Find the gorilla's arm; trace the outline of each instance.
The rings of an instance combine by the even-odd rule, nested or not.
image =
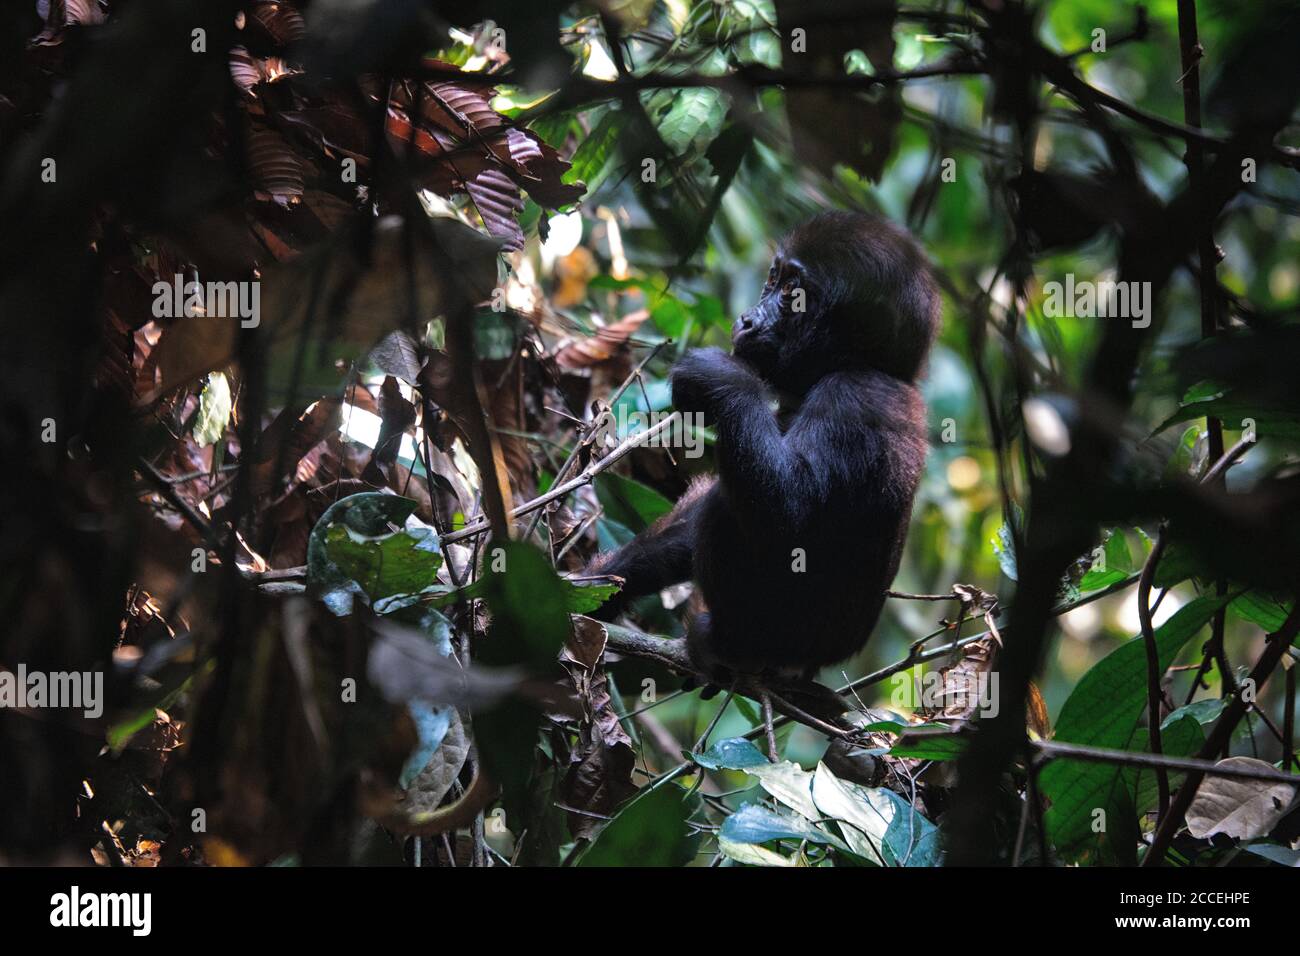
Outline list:
[[[672,370],[673,404],[683,411],[703,411],[706,420],[716,426],[718,468],[729,503],[741,521],[751,527],[768,526],[784,532],[801,529],[820,500],[824,466],[817,459],[827,444],[816,425],[806,421],[819,410],[804,404],[797,416],[803,424],[798,433],[783,432],[769,404],[772,394],[759,377],[739,361],[716,347],[688,352]]]
[[[588,567],[585,573],[616,575],[626,580],[622,590],[601,608],[596,617],[610,620],[623,610],[629,601],[690,579],[693,573],[693,559],[696,547],[696,531],[705,501],[715,484],[713,478],[695,481],[681,497],[670,512],[618,550],[598,556]]]

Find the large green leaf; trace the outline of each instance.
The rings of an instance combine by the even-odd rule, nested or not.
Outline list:
[[[955,733],[934,733],[938,731],[951,731],[948,725],[937,723],[908,724],[898,721],[877,721],[860,728],[866,732],[885,732],[897,735],[901,738],[887,752],[892,756],[931,760],[947,760],[956,759],[965,751],[968,741],[965,737]],[[930,733],[916,735],[916,731],[926,731]]]
[[[644,789],[616,813],[613,820],[602,829],[576,864],[583,867],[618,866],[663,867],[682,866],[692,861],[700,841],[699,833],[692,833],[687,821],[698,807],[699,797],[688,793],[671,780]]]
[[[718,742],[702,753],[691,752],[690,756],[699,766],[709,769],[717,770],[721,769],[744,770],[769,764],[770,762],[753,743],[743,738],[729,738]]]
[[[657,519],[671,510],[672,503],[657,491],[637,481],[607,472],[598,475],[595,484],[596,493],[607,517],[625,527],[638,531],[643,530]]]
[[[626,115],[618,110],[606,110],[593,129],[579,144],[573,155],[570,168],[563,176],[565,183],[581,182],[586,184],[589,194],[593,193],[608,174],[613,162],[618,156],[618,142],[627,124]]]
[[[826,816],[836,820],[846,842],[860,856],[888,866],[935,866],[940,862],[939,832],[937,827],[918,812],[898,794],[886,788],[869,788],[838,778],[823,764],[819,764],[812,781],[812,796],[819,811]]]
[[[1114,849],[1106,831],[1134,826],[1131,800],[1123,783],[1121,767],[1057,758],[1040,772],[1040,788],[1051,804],[1044,819],[1056,851],[1068,857],[1077,857],[1091,851],[1109,859]],[[1130,749],[1138,730],[1138,721],[1147,703],[1146,654],[1142,637],[1137,637],[1110,653],[1084,676],[1066,702],[1057,721],[1055,740],[1118,749]],[[1161,670],[1167,669],[1186,642],[1226,603],[1226,598],[1204,596],[1191,601],[1154,632]],[[1104,811],[1104,831],[1093,832],[1095,809]]]
[[[1181,709],[1167,716],[1161,727],[1162,750],[1165,755],[1173,757],[1193,757],[1204,743],[1205,736],[1200,723],[1194,714]],[[1124,767],[1124,776],[1135,811],[1140,815],[1156,807],[1158,800],[1158,779],[1154,769]],[[1171,792],[1177,789],[1185,776],[1181,773],[1170,773],[1168,777]]]
[[[1294,441],[1300,438],[1300,418],[1295,409],[1236,399],[1230,391],[1224,394],[1214,394],[1210,397],[1203,397],[1199,394],[1188,393],[1183,404],[1156,429],[1157,433],[1176,424],[1201,417],[1217,417],[1232,428],[1239,428],[1248,420],[1254,423],[1257,434],[1264,437]],[[1208,386],[1200,390],[1205,391],[1213,386]]]
[[[1251,589],[1234,599],[1229,606],[1230,610],[1264,629],[1268,634],[1280,630],[1290,610],[1290,605],[1258,589]]]
[[[308,542],[307,581],[309,591],[320,599],[339,616],[350,614],[356,597],[373,606],[378,613],[386,613],[418,602],[420,593],[437,586],[436,573],[442,562],[437,533],[412,518],[416,502],[394,495],[367,492],[346,497],[329,507],[313,529]]]
[[[721,93],[714,89],[702,87],[677,91],[671,98],[671,105],[658,124],[659,133],[672,155],[701,154],[721,130],[725,112],[725,104]]]
[[[1082,593],[1101,589],[1124,579],[1134,570],[1124,533],[1117,529],[1110,533],[1102,549],[1102,555],[1084,575],[1077,586]]]
[[[539,675],[558,669],[558,653],[572,631],[563,584],[547,559],[537,548],[522,542],[491,543],[484,558],[486,571],[482,593],[491,615],[491,625],[485,640],[476,645],[476,660],[483,665],[520,668]],[[538,737],[536,712],[514,697],[495,709],[473,716],[481,756],[491,778],[501,786],[507,814],[512,818],[521,815],[526,804]]]
[[[737,811],[726,818],[720,832],[721,837],[735,843],[761,844],[775,840],[788,839],[828,844],[847,852],[851,852],[846,844],[831,834],[820,829],[804,817],[795,814],[776,811],[762,805],[743,803]]]

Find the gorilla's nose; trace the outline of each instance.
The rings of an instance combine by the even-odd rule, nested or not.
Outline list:
[[[753,327],[754,323],[752,313],[747,311],[740,316],[736,323],[735,332],[738,334],[749,331]]]

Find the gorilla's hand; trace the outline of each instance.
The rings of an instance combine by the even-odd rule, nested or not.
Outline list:
[[[748,392],[761,388],[761,383],[753,373],[738,360],[720,348],[713,347],[688,351],[672,369],[671,376],[673,406],[684,413],[702,413],[707,424],[716,420],[721,400],[737,390]]]

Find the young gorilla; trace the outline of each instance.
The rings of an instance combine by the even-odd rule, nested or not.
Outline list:
[[[715,347],[688,352],[671,372],[673,403],[682,412],[699,412],[717,431],[718,478],[697,481],[669,514],[620,550],[597,557],[590,572],[621,576],[627,584],[601,616],[612,616],[629,600],[693,577],[707,608],[688,623],[688,647],[695,665],[717,683],[728,683],[732,672],[805,677],[862,649],[874,626],[899,563],[927,445],[924,405],[916,385],[939,322],[940,303],[924,257],[909,235],[896,227],[865,215],[839,212],[820,215],[792,231],[777,251],[761,299],[733,325],[733,356]]]

